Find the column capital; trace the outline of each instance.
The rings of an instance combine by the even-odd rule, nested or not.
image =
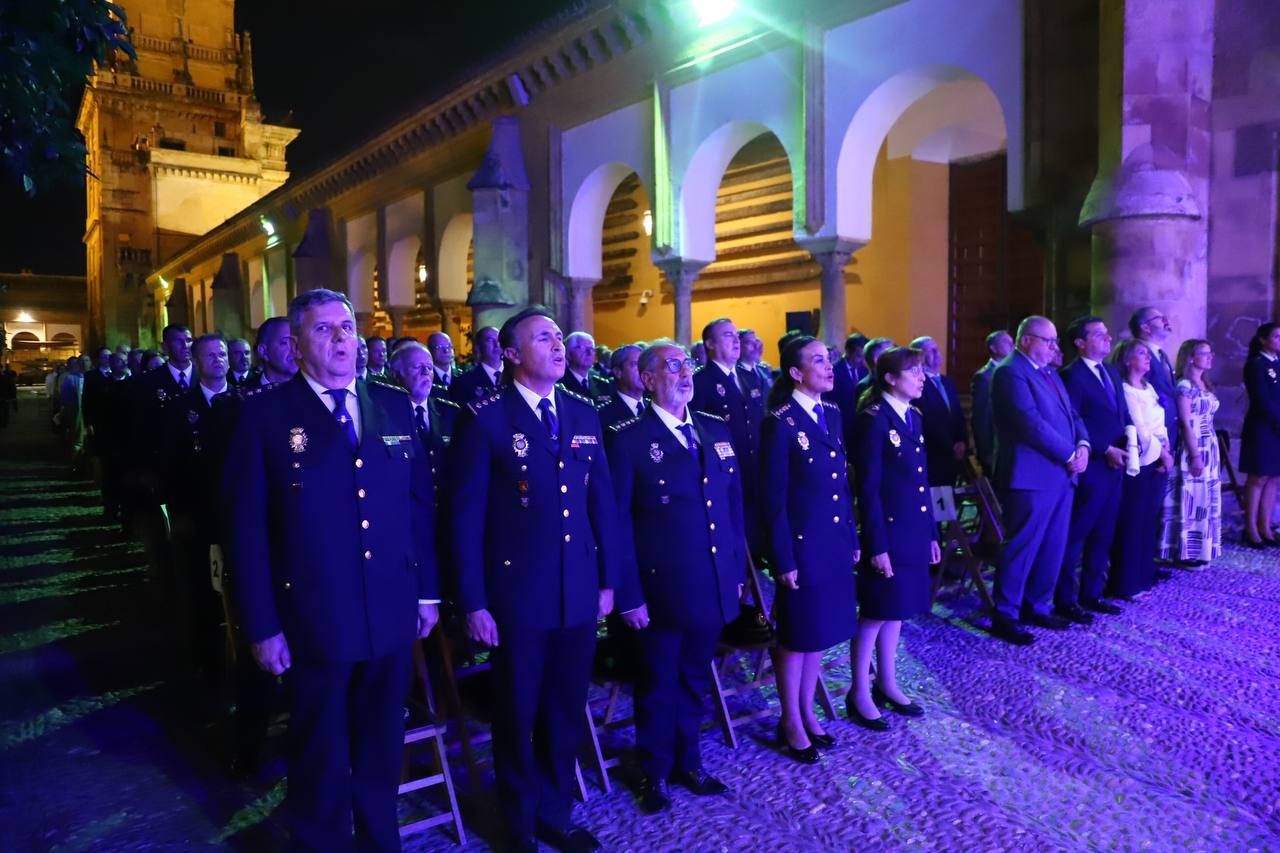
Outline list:
[[[863,242],[838,237],[800,238],[796,239],[797,245],[809,252],[816,263],[823,267],[824,273],[828,273],[828,267],[843,268],[849,261],[853,254],[867,244]]]
[[[667,257],[653,261],[654,265],[659,268],[678,293],[682,290],[691,292],[694,283],[701,272],[710,263],[705,261],[673,257]]]

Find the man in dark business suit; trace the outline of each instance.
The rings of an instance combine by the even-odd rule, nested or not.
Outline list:
[[[922,411],[928,474],[930,486],[954,486],[968,448],[968,432],[958,391],[954,381],[940,373],[943,359],[937,343],[931,337],[921,336],[912,341],[911,347],[922,350],[925,378],[923,394],[916,404]]]
[[[763,360],[764,345],[762,340],[754,329],[743,329],[739,331],[740,345],[740,357],[737,365],[738,369],[752,373],[760,381],[762,390],[766,395],[773,382],[773,373]]]
[[[350,301],[342,294],[319,288],[300,295],[289,304],[289,320],[301,372],[291,380],[256,392],[243,404],[225,465],[226,493],[233,495],[227,527],[232,591],[241,626],[259,666],[275,675],[291,673],[291,746],[286,806],[293,848],[307,850],[399,850],[396,802],[404,734],[403,705],[408,688],[413,638],[426,636],[436,622],[439,593],[435,557],[415,528],[432,525],[432,518],[411,496],[412,459],[421,452],[404,390],[355,380],[356,324]]]
[[[494,721],[494,757],[499,799],[513,850],[536,851],[535,836],[563,851],[589,851],[600,847],[593,835],[571,823],[575,786],[574,761],[595,648],[596,622],[612,610],[616,571],[614,499],[598,415],[593,403],[559,386],[567,360],[560,330],[544,307],[532,305],[505,321],[499,337],[512,382],[501,390],[465,406],[455,430],[449,500],[458,610],[465,615],[468,637],[493,649],[493,676],[501,702]]]
[[[711,664],[723,626],[737,615],[739,590],[746,562],[740,478],[729,429],[718,417],[691,410],[694,362],[674,341],[657,341],[645,348],[638,362],[645,386],[654,396],[641,414],[610,429],[608,450],[618,509],[622,568],[616,602],[625,626],[638,632],[643,666],[636,690],[636,740],[644,775],[640,793],[642,810],[653,815],[671,807],[668,778],[701,796],[723,794],[728,787],[703,770],[699,742],[704,699],[710,688]]]
[[[227,380],[231,385],[239,387],[254,384],[255,374],[252,363],[252,348],[248,340],[244,338],[236,338],[228,341],[228,353],[229,369],[227,375]]]
[[[562,382],[566,389],[595,403],[609,394],[611,389],[595,375],[592,369],[595,362],[595,342],[591,335],[576,330],[565,338],[566,371]]]
[[[868,341],[864,348],[864,356],[868,371],[866,375],[859,379],[854,391],[855,401],[861,399],[862,395],[871,387],[875,379],[875,366],[878,356],[883,352],[893,347],[894,343],[892,339],[885,337],[877,337]]]
[[[432,394],[443,399],[449,399],[453,382],[461,375],[461,371],[454,362],[454,350],[451,339],[445,332],[435,332],[428,336],[426,344],[428,349],[432,356],[435,373],[433,380]]]
[[[994,594],[996,609],[992,619],[992,634],[1017,645],[1031,644],[1035,637],[1018,625],[1018,620],[1040,627],[1062,630],[1070,624],[1049,611],[1064,553],[1076,477],[1087,469],[1090,445],[1084,425],[1071,406],[1066,389],[1051,365],[1057,344],[1056,328],[1047,318],[1031,315],[1018,328],[1016,349],[996,369],[992,383],[992,402],[996,439],[995,477],[1004,513],[1005,534],[997,564]]]
[[[611,355],[611,372],[614,378],[615,391],[605,398],[605,403],[600,408],[601,425],[606,429],[614,425],[637,417],[643,409],[645,391],[638,365],[642,347],[637,344],[627,344],[617,348]]]
[[[988,362],[973,375],[971,382],[972,409],[971,416],[971,427],[976,454],[986,476],[990,479],[993,470],[994,430],[990,401],[990,392],[992,376],[999,363],[1011,353],[1014,347],[1012,336],[1002,329],[991,332],[986,339],[986,345],[990,356]]]
[[[453,382],[449,390],[449,398],[456,404],[461,406],[476,399],[490,394],[499,388],[502,383],[503,370],[501,349],[498,342],[498,328],[486,325],[473,334],[473,342],[476,364],[459,375]]]
[[[1072,406],[1082,419],[1090,439],[1090,464],[1078,478],[1064,558],[1055,593],[1055,613],[1079,625],[1092,623],[1092,613],[1119,614],[1121,609],[1101,599],[1109,566],[1109,557],[1120,507],[1120,499],[1126,461],[1124,428],[1130,419],[1119,372],[1105,361],[1111,350],[1112,339],[1103,318],[1088,315],[1072,322],[1067,331],[1078,356],[1060,372]]]
[[[844,346],[844,357],[834,364],[834,387],[830,396],[840,409],[842,420],[846,423],[856,415],[856,389],[860,381],[870,373],[865,358],[868,337],[859,332],[853,332],[846,338]]]

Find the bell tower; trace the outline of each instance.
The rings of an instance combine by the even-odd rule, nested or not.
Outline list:
[[[151,294],[144,283],[149,273],[179,249],[287,181],[286,148],[300,131],[265,123],[254,93],[251,37],[234,30],[234,0],[117,0],[125,10],[137,60],[118,55],[88,80],[76,121],[87,147],[87,211],[84,236],[89,306],[89,335],[94,345],[128,342],[152,344],[157,320],[163,316],[165,294]]]

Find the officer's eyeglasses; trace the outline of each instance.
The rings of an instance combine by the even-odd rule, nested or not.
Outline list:
[[[1055,337],[1051,338],[1028,332],[1027,335],[1043,341],[1052,347],[1058,347],[1059,343],[1059,339]]]
[[[686,358],[682,359],[673,357],[664,360],[664,362],[667,372],[674,375],[680,373],[682,368],[692,371],[696,368],[696,362],[691,358]]]

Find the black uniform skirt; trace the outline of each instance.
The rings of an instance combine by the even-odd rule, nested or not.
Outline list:
[[[799,589],[792,590],[781,583],[777,584],[775,607],[779,644],[786,650],[796,652],[818,652],[849,640],[855,631],[857,611],[855,582],[852,571],[838,574],[831,579],[814,585],[805,585],[803,569],[799,574]]]

